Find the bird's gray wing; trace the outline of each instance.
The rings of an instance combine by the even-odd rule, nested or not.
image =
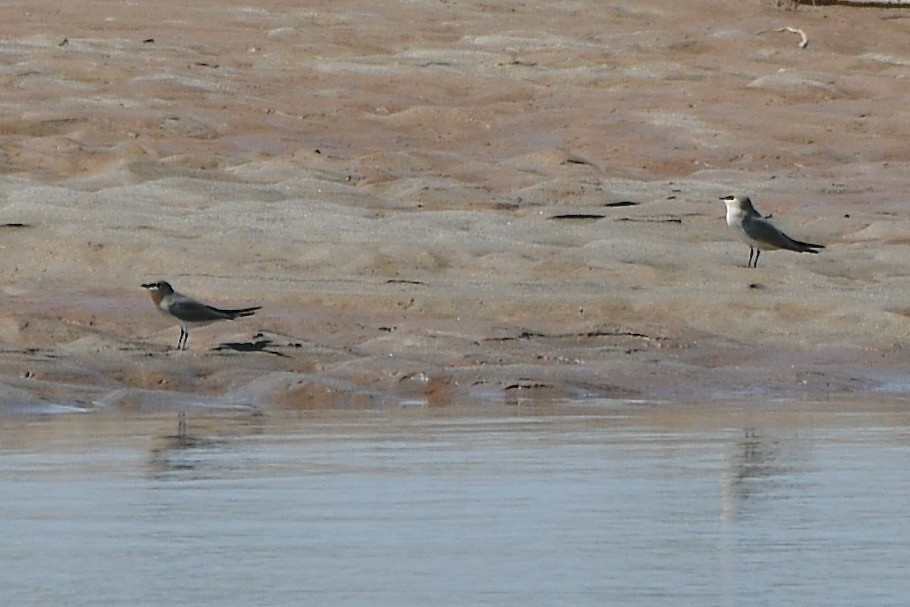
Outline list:
[[[811,251],[811,249],[805,245],[801,245],[790,238],[770,223],[763,219],[752,216],[747,216],[742,223],[743,230],[748,237],[759,243],[775,248],[801,252]]]
[[[168,302],[167,309],[170,314],[183,321],[188,322],[201,322],[228,319],[233,317],[206,305],[186,297],[173,298]]]

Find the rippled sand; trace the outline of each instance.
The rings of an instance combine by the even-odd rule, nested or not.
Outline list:
[[[656,399],[816,396],[856,391],[905,391],[910,307],[907,177],[910,121],[905,92],[908,21],[899,9],[804,6],[780,11],[772,0],[720,5],[706,0],[535,3],[331,1],[294,8],[269,0],[248,8],[228,2],[128,4],[38,1],[11,5],[0,25],[0,104],[0,405],[27,410],[276,404],[283,407],[369,407],[385,403],[593,396]],[[719,195],[744,191],[788,233],[828,246],[819,257],[769,251],[755,270],[744,268],[749,251],[725,229]],[[257,317],[191,331],[188,352],[172,352],[178,330],[155,312],[139,283],[168,278],[177,289],[221,307],[263,305]],[[800,50],[798,36],[781,27],[801,27],[810,43]]]

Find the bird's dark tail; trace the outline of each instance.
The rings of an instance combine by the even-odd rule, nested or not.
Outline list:
[[[822,245],[810,243],[798,241],[794,241],[794,243],[804,248],[806,250],[803,252],[816,253],[817,255],[818,251],[814,249],[824,249],[826,246]]]
[[[224,309],[212,308],[216,311],[232,318],[240,318],[245,317],[252,316],[256,311],[261,309],[261,306],[252,307],[240,309],[234,309],[230,310]]]

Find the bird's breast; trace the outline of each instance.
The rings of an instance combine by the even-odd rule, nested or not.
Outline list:
[[[726,222],[728,226],[735,227],[740,227],[744,219],[744,214],[738,211],[728,210],[726,217]]]
[[[152,300],[156,307],[161,307],[161,302],[163,298],[162,294],[156,290],[150,290],[149,293]]]

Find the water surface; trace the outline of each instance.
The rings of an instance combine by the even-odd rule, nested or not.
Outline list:
[[[597,402],[465,408],[402,408],[366,411],[188,413],[185,436],[179,436],[177,413],[138,415],[121,412],[6,418],[0,430],[0,603],[7,605],[431,605],[896,605],[905,604],[907,555],[910,548],[910,419],[901,400],[868,399],[861,402],[712,404],[703,405]]]

